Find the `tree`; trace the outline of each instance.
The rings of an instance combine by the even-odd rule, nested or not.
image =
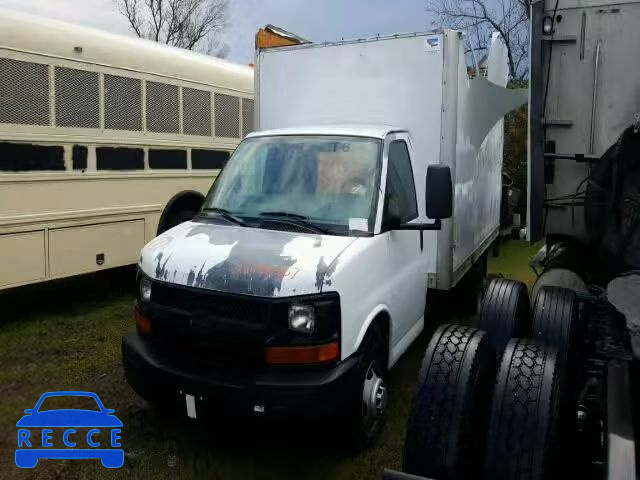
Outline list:
[[[527,105],[523,105],[505,115],[504,132],[503,169],[512,179],[515,187],[519,189],[523,192],[527,192],[527,144],[528,122],[528,112]],[[512,80],[508,86],[510,88],[528,88],[528,82],[520,80]]]
[[[528,74],[529,18],[529,10],[530,0],[426,0],[426,8],[433,18],[433,22],[439,26],[465,31],[469,43],[467,52],[479,61],[486,52],[491,33],[496,31],[501,34],[507,47],[510,78],[521,80],[527,78]]]
[[[228,50],[226,45],[220,43],[220,37],[227,26],[227,12],[228,0],[115,0],[120,13],[128,20],[130,30],[139,37],[190,50],[194,50],[222,57],[226,56]]]

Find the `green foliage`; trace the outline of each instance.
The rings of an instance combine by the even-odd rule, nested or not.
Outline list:
[[[513,179],[514,187],[520,189],[524,194],[527,189],[527,143],[528,121],[528,109],[526,104],[506,114],[504,123],[505,133],[503,163],[503,171]],[[528,88],[528,80],[511,80],[508,85],[508,88],[516,89],[519,88]]]

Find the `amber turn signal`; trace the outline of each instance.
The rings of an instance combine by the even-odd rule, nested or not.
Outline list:
[[[266,362],[269,364],[309,364],[329,362],[337,359],[339,352],[338,342],[333,342],[326,344],[311,346],[279,347],[268,347],[266,350]]]
[[[136,305],[133,310],[133,314],[137,330],[139,334],[147,336],[151,334],[151,323],[149,319],[143,314]]]

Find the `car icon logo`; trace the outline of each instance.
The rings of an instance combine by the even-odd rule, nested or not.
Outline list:
[[[45,392],[40,398],[33,409],[25,409],[25,415],[15,424],[18,428],[18,447],[15,452],[15,464],[21,468],[34,468],[40,459],[100,459],[103,466],[107,468],[120,468],[124,462],[124,451],[121,447],[120,438],[122,423],[114,414],[114,410],[105,408],[98,396],[91,392],[71,391]],[[83,400],[95,401],[95,408],[89,409],[68,408],[60,409],[47,409],[42,403],[49,399],[59,397],[84,397]],[[57,440],[62,440],[65,448],[53,448],[53,437]],[[108,434],[108,442],[97,440],[101,432]],[[80,434],[76,429],[89,429],[86,435]],[[36,434],[35,428],[41,429],[41,435]]]

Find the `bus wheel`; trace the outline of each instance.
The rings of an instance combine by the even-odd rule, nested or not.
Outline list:
[[[483,298],[479,316],[478,327],[487,332],[490,341],[494,347],[494,351],[499,355],[510,338],[523,337],[528,334],[530,327],[530,303],[527,288],[523,283],[503,278],[495,278],[490,283]]]
[[[522,479],[535,480],[553,478],[557,428],[559,404],[561,392],[559,388],[560,378],[557,374],[557,350],[532,340],[512,339],[506,346],[497,376],[489,421],[488,436],[486,444],[486,478],[497,480],[505,479],[514,480]]]
[[[168,202],[162,213],[158,224],[157,235],[159,235],[179,224],[192,219],[200,209],[204,200],[204,196],[200,192],[192,191],[185,191],[177,194]]]
[[[474,328],[455,325],[443,325],[434,333],[428,345],[419,375],[410,412],[406,437],[403,462],[403,470],[408,473],[433,478],[451,478],[462,479],[470,477],[479,462],[480,442],[482,438],[489,405],[489,388],[494,372],[495,355],[485,333]]]

